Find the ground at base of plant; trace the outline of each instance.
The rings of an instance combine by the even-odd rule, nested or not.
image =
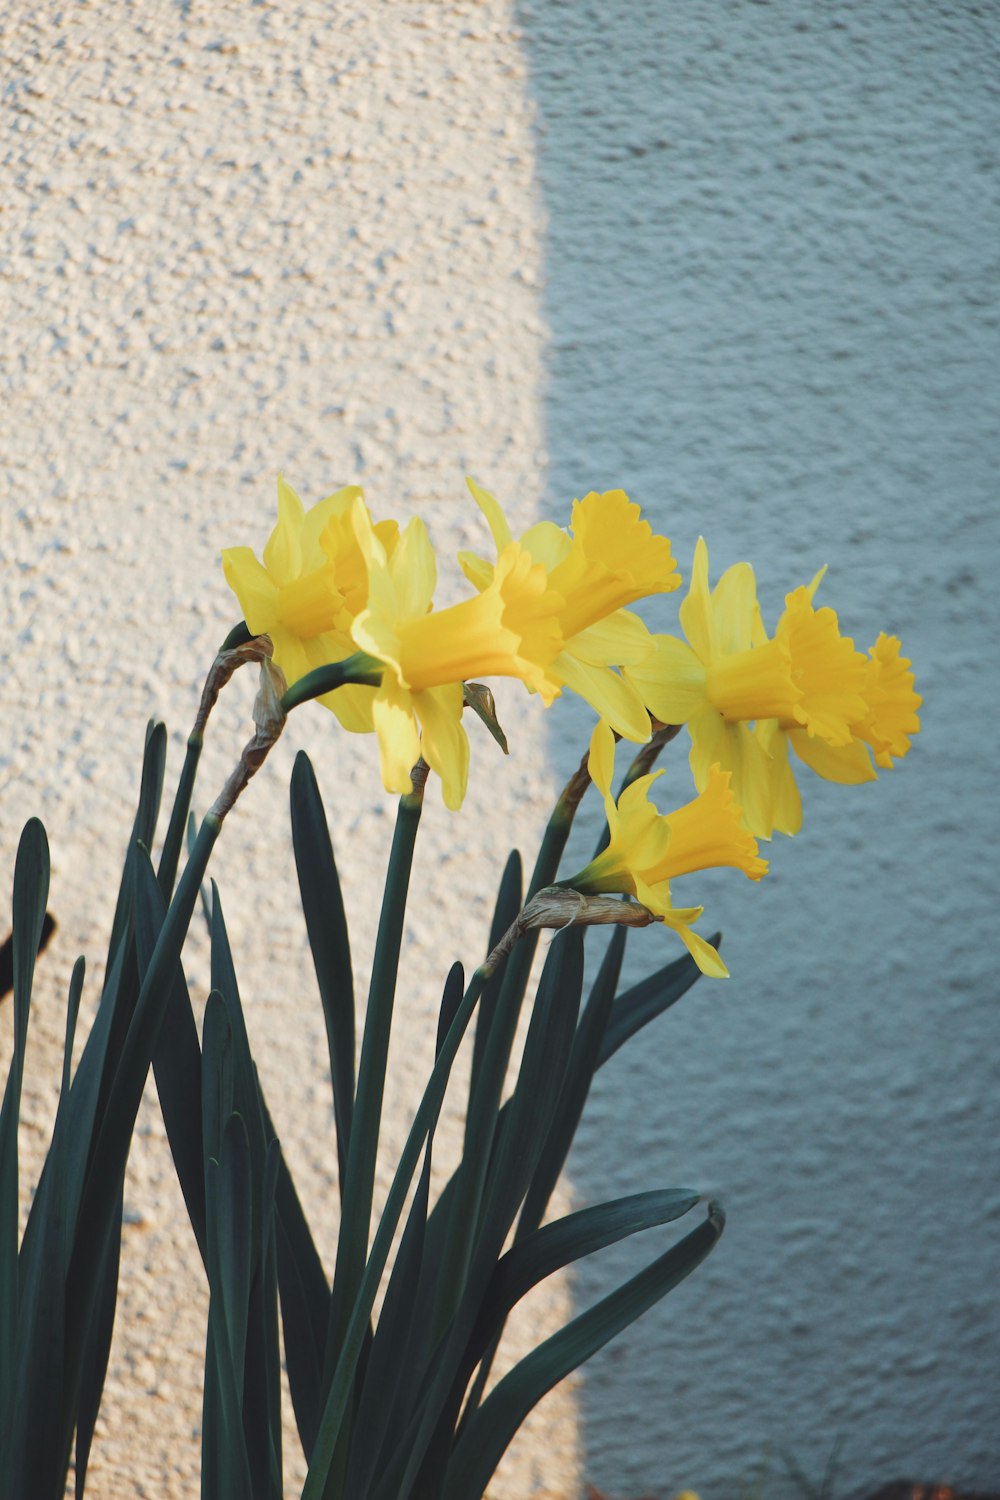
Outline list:
[[[864,1500],[1000,1500],[1000,1492],[960,1491],[943,1484],[914,1483],[908,1480],[893,1481],[866,1496]],[[588,1486],[585,1495],[585,1500],[618,1500],[592,1486]],[[653,1494],[634,1498],[636,1500],[658,1500]],[[684,1500],[681,1495],[676,1500]]]

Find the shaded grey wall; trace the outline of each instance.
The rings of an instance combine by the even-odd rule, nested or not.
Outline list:
[[[621,483],[674,541],[686,580],[698,531],[709,538],[714,575],[742,556],[755,562],[766,619],[773,626],[784,592],[830,563],[822,597],[866,647],[882,628],[900,633],[925,696],[924,731],[907,763],[872,787],[839,789],[803,774],[805,832],[772,846],[772,873],[759,889],[734,877],[687,882],[725,932],[730,984],[707,982],[603,1073],[570,1168],[583,1198],[688,1182],[721,1194],[731,1221],[716,1255],[657,1311],[588,1366],[583,1403],[588,1478],[618,1498],[690,1484],[707,1500],[739,1497],[768,1444],[773,1452],[768,1500],[793,1493],[778,1454],[788,1449],[817,1481],[837,1436],[844,1438],[842,1493],[903,1474],[985,1487],[1000,1480],[997,1254],[996,699],[997,490],[1000,10],[995,6],[668,3],[664,0],[534,0],[519,7],[539,117],[542,189],[550,219],[546,305],[552,333],[547,423],[551,462],[548,513],[561,518],[570,496]],[[552,757],[567,772],[586,740],[591,716],[560,704],[553,717]],[[576,1292],[585,1304],[637,1259],[633,1252],[581,1269]],[[632,935],[634,973],[671,955],[670,937],[659,932]],[[666,804],[689,796],[684,752],[673,755]],[[597,813],[589,807],[577,852],[591,845]],[[675,621],[676,596],[656,617]]]

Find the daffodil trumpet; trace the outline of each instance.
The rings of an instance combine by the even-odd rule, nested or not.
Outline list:
[[[744,826],[730,785],[731,773],[713,765],[706,789],[685,806],[668,815],[660,814],[646,793],[663,770],[639,776],[615,799],[612,793],[615,746],[611,727],[602,719],[592,734],[589,757],[590,775],[604,797],[608,828],[607,844],[582,871],[556,884],[586,896],[617,893],[635,898],[659,920],[676,931],[703,973],[717,978],[728,977],[728,971],[714,947],[693,930],[693,923],[702,915],[703,907],[677,908],[672,905],[669,880],[702,869],[733,866],[755,881],[765,874],[768,863],[759,857],[756,841]]]

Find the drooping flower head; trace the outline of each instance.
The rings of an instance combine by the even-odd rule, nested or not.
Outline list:
[[[882,637],[869,662],[841,632],[835,611],[816,607],[813,599],[825,569],[808,585],[791,592],[773,638],[767,636],[761,618],[752,568],[744,562],[727,569],[713,590],[709,590],[707,546],[698,539],[689,593],[679,612],[687,643],[671,636],[657,636],[655,652],[645,663],[625,669],[652,713],[664,723],[687,723],[691,738],[691,765],[696,785],[704,790],[714,762],[729,770],[748,827],[756,836],[769,838],[775,830],[791,834],[801,827],[801,801],[790,765],[789,749],[825,779],[853,784],[876,778],[864,739],[891,761],[889,741],[908,748],[907,733],[918,727],[912,675],[898,655],[898,643]]]
[[[916,710],[922,700],[913,690],[914,677],[896,639],[881,635],[867,658],[855,649],[853,641],[840,635],[836,613],[827,607],[816,609],[813,600],[824,569],[809,586],[796,589],[786,597],[786,607],[774,634],[787,642],[794,676],[802,694],[795,718],[781,717],[759,722],[754,731],[772,766],[772,816],[776,830],[794,834],[801,827],[801,800],[791,768],[789,750],[825,780],[852,786],[877,779],[869,747],[875,751],[875,763],[886,770],[910,749],[910,735],[920,730]]]
[[[274,649],[273,660],[281,669],[289,686],[314,668],[345,659],[356,650],[350,631],[353,619],[367,601],[367,570],[351,519],[355,504],[364,508],[363,491],[357,486],[344,487],[306,511],[296,491],[278,476],[278,519],[259,561],[249,547],[232,547],[223,552],[224,576],[238,598],[249,631],[270,636]],[[375,688],[348,684],[318,699],[336,714],[347,730],[370,733]],[[397,522],[389,520],[371,526],[387,556],[392,554],[398,535]]]
[[[545,664],[549,691],[556,695],[566,686],[580,695],[624,737],[641,742],[649,736],[649,717],[638,691],[615,668],[644,661],[653,649],[653,639],[643,622],[625,607],[646,596],[675,590],[681,582],[668,538],[655,534],[636,506],[620,489],[601,494],[593,492],[574,502],[569,531],[547,521],[530,527],[517,543],[546,572],[550,588],[563,599],[558,618],[562,639],[559,651]],[[470,478],[468,486],[488,521],[499,556],[513,543],[510,527],[496,498]],[[495,565],[465,551],[458,558],[469,580],[481,590],[489,586]]]
[[[616,892],[632,895],[679,935],[704,973],[723,978],[729,973],[715,949],[691,928],[704,908],[675,908],[671,903],[670,880],[703,869],[732,866],[757,881],[766,873],[767,863],[759,857],[756,841],[745,827],[733,795],[730,774],[713,765],[705,791],[672,814],[662,815],[648,797],[649,788],[662,771],[648,773],[627,786],[616,802],[611,789],[614,770],[614,737],[606,721],[600,721],[592,734],[589,759],[590,774],[603,796],[609,831],[609,845],[577,875],[559,883],[588,894]]]
[[[437,566],[424,523],[417,517],[408,524],[390,555],[382,544],[364,506],[356,502],[352,514],[354,529],[368,573],[367,606],[352,620],[351,632],[354,645],[383,663],[385,670],[373,703],[373,723],[378,736],[383,780],[388,790],[404,793],[410,789],[410,772],[420,754],[441,778],[446,805],[458,809],[465,795],[470,749],[462,723],[463,681],[485,677],[517,676],[545,697],[551,697],[543,662],[559,651],[561,639],[557,618],[561,601],[548,586],[545,572],[516,544],[504,549],[488,586],[481,594],[439,611],[432,610]]]
[[[748,563],[737,563],[725,571],[714,588],[710,590],[708,549],[700,537],[695,550],[689,591],[678,612],[687,640],[667,635],[655,636],[655,650],[645,662],[625,668],[625,675],[638,690],[649,710],[663,723],[688,725],[691,740],[690,763],[697,789],[706,789],[713,764],[729,772],[748,828],[759,837],[771,837],[773,790],[768,757],[751,730],[751,720],[794,717],[802,693],[794,681],[788,643],[765,638],[753,570]]]

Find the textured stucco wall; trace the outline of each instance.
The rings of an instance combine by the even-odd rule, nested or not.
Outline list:
[[[546,411],[550,515],[587,488],[623,484],[674,540],[685,572],[698,531],[708,536],[715,573],[742,556],[756,563],[765,615],[773,624],[785,590],[831,564],[821,595],[865,646],[881,628],[900,632],[925,697],[924,730],[908,762],[870,787],[844,790],[801,775],[807,809],[802,836],[774,844],[772,872],[759,890],[732,878],[688,883],[724,931],[732,982],[700,988],[604,1072],[571,1164],[574,1190],[584,1198],[662,1183],[691,1183],[722,1195],[730,1222],[716,1255],[648,1319],[589,1365],[582,1398],[586,1473],[616,1497],[692,1485],[707,1500],[738,1497],[770,1444],[769,1500],[793,1495],[778,1452],[791,1451],[817,1483],[836,1438],[843,1437],[843,1491],[905,1473],[995,1488],[1000,1477],[997,1130],[996,834],[997,663],[992,604],[998,553],[998,186],[1000,15],[995,5],[743,4],[526,0],[519,9],[539,117],[539,166],[549,225],[545,308],[551,330]],[[553,717],[552,758],[567,771],[589,727],[585,715]],[[586,1301],[635,1255],[581,1268],[575,1288]],[[629,939],[635,973],[668,951],[668,938],[641,932]],[[665,796],[687,784],[683,751],[672,755]]]
[[[580,1198],[688,1181],[724,1196],[731,1222],[716,1256],[654,1316],[590,1365],[583,1393],[584,1472],[617,1498],[693,1484],[707,1500],[736,1497],[765,1445],[786,1446],[817,1476],[838,1433],[852,1480],[919,1471],[985,1485],[998,1477],[990,1400],[997,1387],[996,990],[990,944],[995,873],[995,656],[987,597],[997,556],[997,9],[990,7],[536,3],[219,5],[19,4],[0,17],[8,70],[4,142],[10,212],[2,227],[0,590],[9,631],[0,770],[2,892],[22,818],[40,810],[51,831],[59,936],[41,966],[26,1104],[25,1153],[36,1162],[53,1102],[66,982],[76,951],[97,958],[111,917],[106,889],[128,827],[142,722],[153,711],[169,718],[174,769],[204,665],[233,609],[216,565],[219,547],[267,535],[278,465],[309,497],[360,476],[383,511],[427,511],[444,550],[482,536],[460,494],[465,467],[510,499],[517,524],[533,520],[547,473],[549,515],[587,487],[623,483],[673,538],[686,572],[697,531],[708,534],[715,568],[752,557],[771,620],[785,588],[830,562],[826,596],[861,640],[899,629],[928,700],[918,749],[898,773],[856,793],[809,782],[806,832],[781,846],[761,890],[720,879],[697,886],[725,933],[734,980],[698,991],[603,1073],[571,1170]],[[303,716],[227,826],[217,865],[268,1093],[294,1093],[281,1130],[327,1246],[335,1233],[323,1043],[287,856],[285,789],[294,747],[308,745],[328,792],[364,982],[391,813],[369,751]],[[153,1098],[148,1099],[131,1165],[121,1311],[92,1485],[100,1496],[195,1494],[204,1291]],[[432,793],[421,832],[420,910],[468,908],[447,925],[455,950],[475,948],[492,894],[480,858],[530,841],[590,725],[564,703],[542,725],[536,705],[508,693],[503,711],[515,754],[502,773],[479,741],[469,805],[457,826]],[[430,921],[415,921],[407,946],[413,973],[389,1113],[398,1139],[425,1063],[443,958]],[[498,1495],[577,1492],[571,1400],[561,1391],[513,1454]],[[221,707],[206,754],[202,806],[228,769],[249,709],[249,688]],[[575,1289],[587,1302],[629,1255],[580,1269]],[[663,933],[633,935],[633,970],[672,951]],[[195,937],[190,978],[204,993],[205,947]],[[548,399],[541,405],[545,318],[550,330]],[[441,1136],[445,1159],[461,1131],[455,1110]],[[566,1314],[560,1292],[532,1320]],[[768,1500],[785,1500],[778,1461]]]

